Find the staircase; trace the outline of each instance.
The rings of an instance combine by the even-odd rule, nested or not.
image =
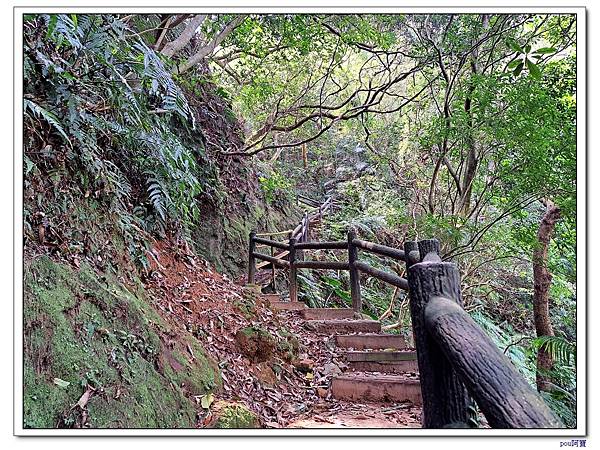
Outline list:
[[[380,321],[363,319],[351,309],[341,308],[307,308],[303,302],[284,302],[278,294],[268,294],[263,296],[275,310],[291,310],[298,311],[302,318],[307,321],[307,326],[317,333],[333,336],[337,347],[343,350],[343,354],[348,366],[347,371],[331,379],[331,393],[334,398],[354,402],[400,402],[409,401],[417,405],[422,404],[420,383],[416,374],[418,370],[416,352],[407,349],[405,340],[400,336],[382,333]]]

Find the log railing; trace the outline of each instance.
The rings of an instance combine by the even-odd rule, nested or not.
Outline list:
[[[517,370],[512,363],[463,309],[459,270],[455,264],[442,261],[439,255],[439,243],[435,239],[417,242],[404,242],[404,252],[409,255],[407,264],[411,317],[417,354],[423,403],[423,424],[424,428],[466,427],[474,423],[474,399],[492,428],[558,428],[563,427],[541,397]]]
[[[299,268],[346,270],[350,272],[350,287],[353,309],[359,313],[362,309],[360,286],[360,273],[365,274],[407,291],[410,299],[410,312],[418,362],[423,404],[423,428],[468,427],[477,423],[475,401],[491,426],[497,428],[559,428],[564,426],[552,412],[541,397],[517,370],[512,363],[463,309],[459,271],[456,265],[441,260],[439,242],[435,239],[405,242],[402,250],[358,239],[353,229],[348,232],[347,241],[308,242],[308,229],[310,222],[328,210],[333,201],[329,197],[327,208],[320,206],[311,213],[305,213],[301,223],[289,233],[289,242],[280,242],[250,234],[249,254],[250,258],[248,281],[254,283],[255,260],[260,259],[269,264],[289,270],[290,301],[298,301],[297,272]],[[359,252],[366,252],[406,263],[407,278],[372,267],[359,259]],[[304,250],[348,250],[348,261],[309,261],[298,257]],[[287,260],[256,252],[257,243],[284,250]]]
[[[348,232],[347,241],[308,241],[310,223],[317,219],[321,219],[331,208],[333,204],[333,197],[329,196],[322,205],[313,208],[312,212],[306,211],[299,225],[289,232],[289,239],[286,243],[261,237],[279,235],[286,233],[250,233],[248,283],[254,284],[256,270],[270,265],[273,271],[276,267],[284,268],[289,270],[290,302],[298,301],[297,280],[297,269],[303,269],[346,270],[350,272],[350,287],[353,309],[358,312],[362,310],[362,301],[360,291],[360,273],[366,274],[405,290],[409,289],[407,280],[392,273],[377,269],[358,259],[358,250],[397,260],[405,261],[405,251],[358,239],[354,230]],[[348,250],[348,261],[304,261],[304,254],[305,250]],[[256,244],[284,250],[278,257],[262,253],[256,251]],[[256,259],[264,261],[256,266]]]

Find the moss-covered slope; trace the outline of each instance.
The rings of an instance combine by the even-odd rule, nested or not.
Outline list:
[[[85,264],[77,271],[43,256],[27,264],[25,269],[24,326],[24,427],[44,428],[80,426],[95,427],[194,427],[196,420],[196,407],[193,397],[218,388],[218,369],[192,336],[177,330],[177,334],[152,306],[140,286],[133,292],[115,279],[98,275]],[[188,344],[195,355],[190,357]],[[85,402],[83,409],[78,403]]]

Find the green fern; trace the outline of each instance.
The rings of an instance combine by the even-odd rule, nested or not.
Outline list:
[[[65,131],[61,125],[59,120],[56,115],[30,100],[24,98],[24,111],[26,115],[29,110],[34,117],[43,118],[47,122],[59,133],[70,146],[72,146],[69,138]]]
[[[571,360],[576,361],[576,345],[568,341],[564,338],[560,336],[540,336],[531,341],[532,350],[536,352],[540,350],[543,350],[549,353],[554,360],[563,364],[570,364]]]
[[[170,200],[166,191],[160,181],[160,180],[155,177],[151,176],[147,179],[148,184],[147,189],[149,199],[154,209],[163,222],[166,222],[169,204]]]

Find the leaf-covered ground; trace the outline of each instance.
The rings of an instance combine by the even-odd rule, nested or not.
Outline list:
[[[270,428],[289,427],[420,427],[420,409],[408,403],[394,404],[357,404],[339,401],[332,398],[328,389],[330,378],[345,367],[329,336],[316,334],[305,327],[302,319],[292,312],[273,312],[254,291],[235,284],[227,277],[216,272],[205,261],[183,252],[174,253],[167,242],[158,242],[153,247],[152,268],[148,282],[156,307],[165,315],[193,334],[210,355],[218,362],[222,379],[222,389],[214,393],[214,400],[241,401],[260,418],[261,426]],[[260,351],[249,351],[247,341],[239,337],[249,331],[267,337],[259,340]],[[199,428],[213,423],[210,408],[200,408]]]

